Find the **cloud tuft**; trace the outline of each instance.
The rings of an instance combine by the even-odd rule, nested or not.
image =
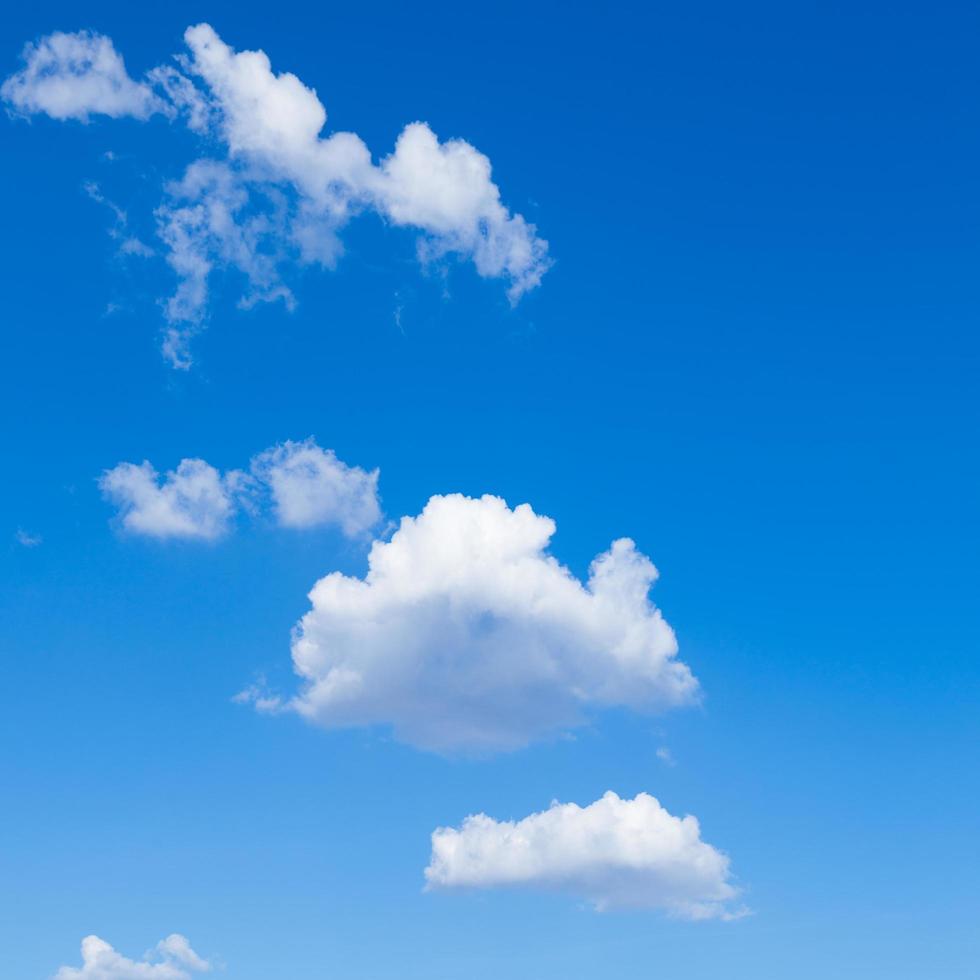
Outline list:
[[[124,462],[104,472],[98,483],[105,497],[119,508],[122,526],[128,532],[159,538],[191,538],[214,540],[226,534],[240,509],[257,514],[269,500],[277,524],[293,529],[335,525],[350,539],[361,535],[380,520],[381,512],[377,491],[379,470],[368,472],[341,462],[332,451],[320,448],[311,438],[303,442],[288,441],[256,455],[250,463],[251,475],[237,469],[222,473],[202,459],[183,459],[176,469],[161,476],[147,460],[140,465]]]
[[[110,944],[94,935],[86,936],[81,943],[82,967],[62,966],[55,975],[54,980],[190,980],[192,974],[210,972],[211,964],[199,956],[191,947],[187,939],[180,934],[172,934],[161,942],[140,961],[134,961],[117,952]]]
[[[233,495],[234,478],[224,477],[212,466],[200,459],[183,459],[175,471],[169,472],[161,479],[152,465],[146,460],[142,464],[122,463],[104,473],[99,484],[105,496],[119,506],[123,528],[131,532],[159,538],[177,537],[213,540],[225,533],[234,510]]]
[[[15,541],[21,546],[29,549],[37,547],[42,544],[43,540],[42,535],[29,532],[22,528],[18,528],[15,532],[14,537]]]
[[[122,58],[108,37],[86,31],[73,33],[55,32],[24,48],[22,55],[24,67],[5,81],[0,89],[0,96],[16,112],[24,116],[43,113],[57,120],[75,119],[84,123],[93,114],[144,119],[155,113],[167,111],[167,105],[155,95],[147,84],[135,81],[129,76]]]

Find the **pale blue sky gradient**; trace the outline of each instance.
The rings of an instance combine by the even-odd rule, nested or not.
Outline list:
[[[176,930],[235,980],[484,980],[634,976],[680,980],[970,980],[980,958],[978,703],[978,354],[979,12],[970,4],[784,4],[572,7],[553,4],[324,6],[94,3],[10,9],[0,30],[0,74],[14,72],[22,43],[55,29],[106,32],[137,75],[176,52],[185,26],[206,19],[236,48],[260,48],[319,92],[333,128],[355,130],[379,153],[415,118],[488,154],[505,201],[537,224],[557,264],[514,310],[500,285],[454,263],[446,276],[419,273],[412,234],[365,218],[346,232],[347,253],[335,273],[303,272],[293,281],[299,308],[236,309],[238,283],[219,280],[193,371],[176,373],[159,357],[160,299],[173,285],[163,262],[114,259],[110,213],[82,190],[95,179],[149,240],[161,182],[179,175],[194,141],[163,122],[3,120],[2,411],[7,422],[0,466],[0,633],[5,701],[0,720],[0,977],[38,980],[77,960],[80,938],[94,932],[133,957]],[[649,719],[612,711],[571,739],[485,760],[445,760],[396,744],[380,732],[322,732],[294,718],[263,717],[230,699],[259,675],[290,690],[289,636],[315,580],[330,570],[364,574],[365,549],[330,531],[292,532],[260,521],[217,543],[155,542],[120,535],[96,482],[105,467],[146,458],[164,470],[193,455],[230,469],[275,442],[312,436],[352,465],[377,468],[386,515],[416,514],[434,492],[495,493],[556,519],[553,553],[580,575],[615,536],[630,535],[663,573],[653,593],[704,689],[704,705]],[[430,831],[476,812],[517,819],[556,800],[589,803],[607,790],[654,793],[672,813],[698,815],[706,840],[727,852],[754,916],[735,922],[679,923],[648,912],[597,913],[567,897],[526,893],[423,894]],[[24,548],[18,528],[43,539]]]

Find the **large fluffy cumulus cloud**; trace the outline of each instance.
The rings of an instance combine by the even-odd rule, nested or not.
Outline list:
[[[654,797],[642,792],[630,801],[608,791],[601,799],[587,806],[553,803],[549,809],[516,821],[497,821],[483,814],[466,817],[460,828],[441,827],[433,833],[431,861],[425,872],[428,887],[435,889],[512,887],[565,892],[591,902],[596,908],[635,907],[658,909],[688,919],[731,918],[743,913],[731,905],[739,891],[731,882],[728,857],[701,839],[699,821],[693,816],[673,817]]]
[[[394,225],[418,230],[418,257],[426,263],[451,254],[473,262],[480,276],[505,279],[512,303],[538,284],[550,264],[547,245],[529,222],[503,205],[488,158],[462,139],[440,140],[425,122],[412,122],[399,135],[392,153],[378,161],[355,132],[323,133],[328,114],[315,91],[290,72],[276,73],[264,51],[235,51],[206,23],[185,31],[186,52],[173,63],[150,70],[142,81],[133,81],[109,38],[87,33],[50,35],[25,51],[25,67],[5,82],[2,97],[21,114],[40,113],[86,121],[91,114],[146,116],[158,111],[223,147],[223,158],[192,160],[181,179],[170,182],[157,214],[159,236],[179,285],[164,307],[168,322],[163,351],[174,366],[186,368],[192,363],[187,342],[206,320],[210,277],[218,269],[240,272],[248,284],[243,304],[282,299],[292,304],[292,294],[283,278],[292,264],[334,267],[343,251],[339,231],[356,214],[372,210]]]
[[[594,561],[584,584],[546,551],[556,524],[524,504],[512,509],[499,497],[433,496],[419,517],[404,517],[390,541],[375,541],[364,580],[334,572],[317,582],[310,594],[312,607],[296,628],[292,650],[295,670],[306,683],[287,707],[326,727],[390,725],[399,739],[422,748],[448,752],[509,750],[584,723],[592,710],[615,706],[646,710],[687,703],[696,697],[697,684],[687,666],[678,660],[675,635],[647,594],[658,572],[629,539],[620,539]]]
[[[161,942],[141,960],[135,961],[119,953],[108,943],[94,935],[87,936],[81,943],[82,967],[62,966],[55,975],[54,980],[190,980],[192,974],[209,972],[212,966],[194,951],[185,937],[178,934],[172,934]]]

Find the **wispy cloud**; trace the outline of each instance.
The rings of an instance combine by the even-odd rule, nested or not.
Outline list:
[[[165,306],[168,323],[163,352],[175,367],[191,365],[190,340],[206,321],[211,277],[217,270],[234,269],[248,282],[242,305],[281,300],[291,308],[294,294],[284,279],[292,266],[334,267],[344,252],[340,231],[357,214],[372,210],[393,225],[418,230],[417,255],[427,265],[453,255],[472,262],[481,277],[504,279],[512,303],[539,284],[550,263],[547,244],[529,222],[503,205],[488,158],[462,139],[440,140],[424,121],[405,126],[392,152],[375,163],[370,150],[355,132],[322,134],[328,116],[315,91],[290,72],[276,73],[264,51],[235,51],[206,23],[185,31],[186,52],[134,81],[110,38],[86,32],[53,34],[24,49],[24,67],[5,82],[0,92],[14,112],[87,122],[94,115],[148,117],[158,113],[223,147],[221,158],[192,160],[181,179],[171,182],[156,213],[159,236],[179,285]],[[123,254],[145,255],[150,246],[120,235]],[[125,226],[125,212],[116,208],[119,227]]]
[[[43,540],[41,534],[33,534],[21,528],[17,528],[14,536],[17,543],[26,548],[34,548],[42,544]]]
[[[127,212],[105,196],[97,182],[88,181],[83,186],[86,193],[94,201],[105,206],[112,213],[114,220],[109,229],[109,234],[111,238],[119,243],[117,249],[118,255],[146,258],[152,257],[155,253],[153,249],[130,233]]]

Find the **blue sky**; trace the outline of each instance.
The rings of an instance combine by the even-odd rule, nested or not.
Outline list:
[[[332,271],[286,259],[281,278],[296,300],[239,307],[244,277],[217,260],[188,366],[175,368],[160,352],[175,281],[155,213],[192,160],[228,156],[228,147],[159,112],[144,120],[93,113],[87,123],[22,112],[3,119],[5,188],[2,512],[0,635],[7,699],[0,721],[0,976],[28,980],[80,965],[79,942],[94,933],[133,961],[175,932],[231,980],[645,976],[671,978],[973,977],[977,964],[978,802],[977,427],[978,13],[968,5],[773,5],[587,9],[507,3],[481,13],[446,4],[340,9],[172,3],[144,9],[97,3],[16,9],[0,29],[3,78],[22,70],[21,48],[57,30],[109,36],[134,81],[183,50],[186,27],[207,21],[232,49],[265,51],[275,73],[292,72],[327,106],[326,131],[355,131],[380,162],[413,120],[486,154],[504,206],[536,226],[552,264],[512,306],[507,273],[481,275],[469,253],[416,260],[420,232],[377,203],[340,230],[346,252]],[[580,581],[613,540],[628,536],[661,572],[650,596],[676,634],[680,659],[700,681],[701,700],[651,714],[620,695],[587,705],[583,722],[525,736],[515,702],[505,720],[525,744],[512,750],[430,752],[390,727],[416,706],[419,690],[393,689],[375,726],[259,710],[233,697],[255,683],[287,700],[302,689],[290,662],[290,637],[323,575],[365,576],[369,545],[441,494],[494,495],[555,520],[549,552]],[[610,789],[624,800],[651,793],[672,816],[697,815],[703,841],[727,855],[745,917],[693,922],[655,907],[594,909],[587,887],[424,889],[433,831],[479,813],[517,822],[557,801],[588,807]],[[119,463],[150,461],[160,474],[201,458],[223,478],[271,447],[310,440],[377,480],[383,517],[365,532],[285,520],[283,502],[258,475],[212,538],[139,534],[99,483]],[[501,707],[496,695],[466,686],[475,715]],[[389,626],[399,638],[415,627],[410,603]],[[155,254],[119,255],[128,235]],[[558,694],[547,686],[535,694],[542,714]],[[447,725],[462,716],[445,685]],[[238,219],[269,211],[253,196]],[[112,980],[140,973],[62,974]],[[125,236],[106,201],[126,211]]]

